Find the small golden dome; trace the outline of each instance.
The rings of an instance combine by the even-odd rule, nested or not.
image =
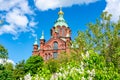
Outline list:
[[[60,10],[58,13],[59,15],[62,14],[63,15],[64,14],[63,11]]]
[[[60,14],[63,15],[65,13],[62,11],[62,7],[60,7],[60,11],[58,12],[59,16]]]

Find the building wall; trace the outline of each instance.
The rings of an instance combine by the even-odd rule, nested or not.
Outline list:
[[[54,55],[52,54],[57,53],[58,55],[62,52],[69,52],[68,43],[70,43],[71,39],[71,37],[66,37],[68,33],[70,36],[70,29],[65,27],[64,25],[63,27],[57,26],[57,29],[56,29],[54,26],[51,30],[52,35],[51,33],[52,38],[50,38],[46,43],[45,40],[41,39],[40,40],[40,49],[37,48],[37,46],[34,46],[33,56],[34,55],[41,55],[39,56],[43,57],[44,60],[47,60],[51,58],[54,58]],[[54,42],[58,43],[58,49],[54,49]],[[63,35],[62,30],[64,30],[64,34]],[[58,31],[54,31],[56,30],[60,30]]]
[[[32,46],[34,47],[33,49],[33,53],[31,54],[36,55],[41,55],[39,56],[43,57],[44,60],[47,60],[51,58],[58,58],[56,57],[62,52],[70,53],[68,52],[70,52],[69,45],[71,41],[71,35],[70,37],[71,31],[66,22],[63,16],[64,14],[60,8],[60,11],[58,13],[58,18],[55,23],[51,30],[51,37],[46,43],[44,38],[42,34],[42,38],[40,39],[40,43],[39,47],[36,43]],[[56,49],[54,49],[54,42],[57,42],[58,46],[58,48]],[[56,54],[57,52],[57,55]]]

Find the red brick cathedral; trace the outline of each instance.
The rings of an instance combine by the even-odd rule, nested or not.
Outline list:
[[[53,59],[57,58],[58,54],[61,54],[59,53],[64,52],[69,53],[70,49],[69,50],[69,46],[71,39],[71,35],[70,37],[71,31],[69,27],[64,18],[64,14],[61,8],[60,11],[58,13],[58,19],[56,20],[54,25],[51,30],[51,38],[46,42],[44,38],[44,34],[42,31],[42,35],[40,39],[40,46],[38,45],[37,40],[36,38],[35,42],[33,46],[33,50],[32,54],[35,55],[41,55],[39,56],[43,57],[44,60],[47,60],[51,58],[55,58]]]

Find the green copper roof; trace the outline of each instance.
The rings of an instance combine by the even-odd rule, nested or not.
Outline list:
[[[58,15],[59,15],[57,20],[54,25],[54,27],[59,26],[64,26],[68,27],[68,26],[65,20],[64,19],[63,15],[65,14],[61,11],[63,10],[61,8],[59,12],[58,11]]]
[[[40,39],[44,39],[44,32],[42,30],[42,35]]]

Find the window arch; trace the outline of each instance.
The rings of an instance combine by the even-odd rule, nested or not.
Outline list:
[[[56,49],[54,50],[58,49],[58,43],[56,42],[54,42],[53,47],[53,49]]]

